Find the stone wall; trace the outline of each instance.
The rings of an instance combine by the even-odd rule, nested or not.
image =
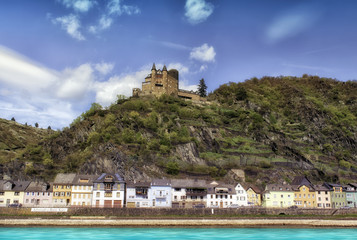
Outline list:
[[[164,208],[160,209],[128,208],[72,208],[68,209],[68,212],[61,213],[31,212],[31,208],[0,208],[0,215],[5,216],[32,216],[55,216],[106,216],[129,217],[191,217],[202,217],[214,215],[218,217],[230,217],[251,216],[286,216],[322,216],[345,215],[357,214],[357,209],[291,209],[253,208],[245,207],[247,208],[229,209],[211,209],[207,208],[199,209],[182,209]]]

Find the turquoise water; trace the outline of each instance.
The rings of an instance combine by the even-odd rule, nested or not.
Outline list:
[[[99,240],[149,240],[153,239],[158,240],[173,240],[177,239],[184,240],[208,240],[231,239],[255,239],[274,240],[287,239],[291,240],[300,239],[310,239],[319,240],[340,239],[342,240],[357,239],[357,229],[335,229],[331,228],[319,229],[279,228],[281,229],[267,228],[0,228],[0,239],[4,239],[8,240],[12,239],[17,240],[49,240],[53,239],[64,240],[71,239],[82,240],[88,240],[92,239]]]

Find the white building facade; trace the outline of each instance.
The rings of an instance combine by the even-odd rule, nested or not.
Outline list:
[[[99,178],[93,181],[93,188],[92,207],[103,208],[120,208],[124,206],[125,200],[125,182],[121,176],[117,173],[113,174],[103,173]]]

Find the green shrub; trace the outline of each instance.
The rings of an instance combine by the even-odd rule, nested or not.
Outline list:
[[[351,167],[351,163],[348,162],[344,160],[340,160],[339,162],[339,166],[346,169],[350,169]]]
[[[166,172],[171,175],[177,175],[179,173],[180,169],[179,165],[177,164],[179,163],[174,162],[170,161],[172,162],[168,162],[166,165]]]

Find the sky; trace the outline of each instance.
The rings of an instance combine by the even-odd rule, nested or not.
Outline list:
[[[10,119],[14,117],[17,122],[33,125],[37,122],[43,128],[61,129],[67,126],[78,116],[90,108],[91,103],[96,102],[107,108],[117,99],[117,95],[131,96],[132,88],[139,87],[149,73],[154,62],[160,70],[165,63],[168,69],[179,69],[180,89],[196,90],[200,79],[204,77],[209,92],[228,82],[241,82],[254,77],[287,75],[292,76],[300,76],[306,74],[335,78],[342,81],[355,80],[357,75],[357,1],[351,0],[171,0],[0,0],[0,118]]]

